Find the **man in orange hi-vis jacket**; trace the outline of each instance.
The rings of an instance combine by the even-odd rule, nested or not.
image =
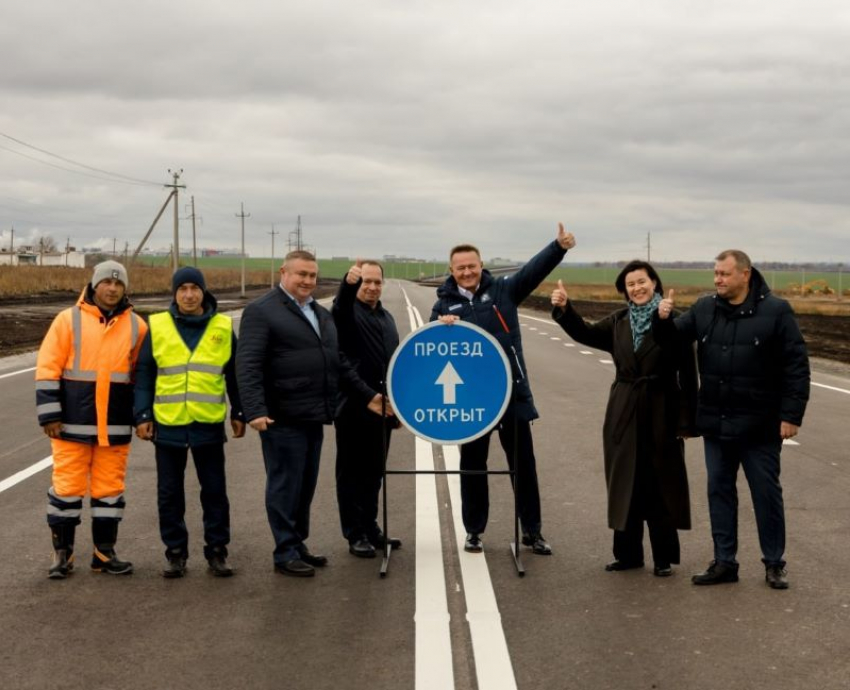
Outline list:
[[[93,543],[92,571],[129,575],[132,571],[132,564],[117,557],[115,550],[118,527],[124,508],[124,481],[133,427],[133,369],[148,326],[134,312],[125,294],[128,284],[127,271],[119,262],[105,261],[95,266],[91,282],[83,291],[76,305],[57,314],[38,352],[36,376],[36,403],[39,423],[51,440],[53,459],[52,485],[48,492],[48,524],[51,528],[54,554],[48,577],[62,580],[72,571],[75,528],[79,524],[84,495],[90,486]]]

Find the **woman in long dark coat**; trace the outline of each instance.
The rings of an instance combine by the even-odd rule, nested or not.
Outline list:
[[[672,575],[671,565],[681,562],[677,529],[690,529],[690,507],[683,438],[693,435],[697,387],[696,364],[692,346],[676,346],[674,350],[662,349],[653,339],[651,329],[652,315],[662,297],[662,283],[654,268],[648,262],[632,261],[618,275],[614,286],[626,298],[628,306],[595,323],[586,322],[574,309],[561,282],[552,294],[553,318],[575,341],[611,353],[616,369],[616,376],[611,388],[603,428],[603,444],[608,500],[608,523],[614,531],[613,549],[615,560],[605,567],[609,572],[644,567],[643,522],[648,524],[655,576]]]

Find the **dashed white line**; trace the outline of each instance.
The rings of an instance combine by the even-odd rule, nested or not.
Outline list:
[[[613,360],[607,359],[600,359],[599,362],[605,364],[613,364]]]
[[[581,349],[580,354],[585,355],[592,355],[593,353],[592,351],[586,350],[582,350]]]

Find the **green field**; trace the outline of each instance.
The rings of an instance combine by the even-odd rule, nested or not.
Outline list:
[[[548,280],[563,280],[565,284],[586,285],[612,285],[620,269],[613,267],[595,267],[562,265],[549,276]],[[834,291],[839,289],[839,273],[765,270],[763,275],[773,289],[785,290],[791,284],[798,285],[816,280],[825,280]],[[387,278],[406,279],[428,278],[443,275],[447,265],[439,262],[384,262]],[[684,286],[701,287],[707,290],[713,289],[713,275],[710,269],[670,269],[660,268],[659,273],[665,286]],[[352,264],[353,260],[335,259],[319,259],[320,276],[327,278],[341,278]],[[236,257],[198,257],[199,268],[213,268],[241,270],[241,260]],[[270,270],[272,265],[270,258],[246,258],[246,270]],[[140,260],[151,265],[169,265],[169,256],[159,257],[146,257]],[[841,275],[841,286],[844,291],[850,288],[850,275]],[[279,266],[281,259],[275,259],[275,267]],[[181,264],[192,263],[183,258]]]

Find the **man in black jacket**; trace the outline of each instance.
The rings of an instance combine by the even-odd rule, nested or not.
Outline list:
[[[717,255],[714,272],[716,295],[700,298],[685,314],[672,320],[673,292],[661,303],[652,329],[656,338],[678,337],[697,342],[700,383],[696,425],[704,438],[709,507],[715,556],[706,571],[691,578],[696,585],[708,585],[738,581],[737,544],[737,471],[742,465],[750,488],[768,585],[775,589],[787,589],[784,506],[779,478],[781,442],[797,435],[809,397],[810,371],[805,344],[788,301],[775,297],[744,251],[728,250]]]
[[[224,389],[230,399],[232,431],[235,439],[244,436],[245,424],[236,384],[235,361],[237,343],[230,318],[217,313],[217,302],[213,294],[207,290],[203,273],[195,267],[182,267],[172,277],[173,302],[167,312],[150,315],[148,332],[143,342],[136,371],[135,408],[136,433],[139,438],[153,441],[156,449],[158,511],[161,537],[166,547],[166,566],[162,573],[165,578],[178,578],[184,576],[188,554],[188,531],[186,526],[184,477],[190,448],[201,488],[205,545],[204,552],[211,573],[218,577],[230,577],[234,572],[226,562],[230,537],[230,515],[226,484],[224,444],[226,440]]]
[[[458,245],[450,251],[451,275],[437,291],[438,299],[433,308],[430,320],[451,323],[457,320],[469,321],[481,327],[498,340],[511,363],[514,389],[513,399],[499,423],[498,434],[510,467],[514,469],[514,445],[518,450],[516,470],[519,484],[518,507],[523,533],[522,542],[539,555],[549,555],[553,552],[541,533],[541,510],[535,459],[531,433],[531,422],[539,416],[534,404],[523,356],[517,306],[560,264],[569,249],[575,246],[575,238],[559,224],[558,236],[516,273],[510,276],[494,278],[483,266],[478,249],[471,245]],[[462,516],[467,533],[465,550],[476,554],[484,549],[480,536],[486,528],[489,509],[489,492],[486,474],[461,474]],[[485,435],[460,447],[460,470],[487,470],[490,434]]]
[[[383,547],[386,537],[377,523],[378,499],[383,477],[384,463],[394,419],[382,419],[366,409],[356,397],[347,396],[335,422],[337,455],[336,460],[337,495],[343,536],[348,540],[350,553],[360,558],[375,558],[377,548]],[[332,314],[338,331],[340,348],[355,369],[360,379],[377,395],[382,394],[389,361],[399,343],[399,335],[393,317],[382,305],[380,300],[384,283],[383,268],[379,262],[358,260],[348,271],[341,284],[333,305]],[[392,538],[389,544],[395,549],[401,546],[401,540]]]
[[[266,473],[266,509],[275,544],[273,557],[276,571],[289,576],[308,577],[315,575],[314,568],[326,566],[327,558],[310,552],[305,543],[309,534],[310,507],[316,486],[323,435],[323,425],[332,423],[337,410],[340,379],[344,380],[363,405],[381,414],[382,398],[359,380],[339,352],[337,334],[331,315],[312,298],[318,279],[318,265],[312,253],[298,250],[287,255],[281,268],[281,284],[248,306],[242,316],[237,359],[237,378],[245,417],[252,428],[260,432]]]

